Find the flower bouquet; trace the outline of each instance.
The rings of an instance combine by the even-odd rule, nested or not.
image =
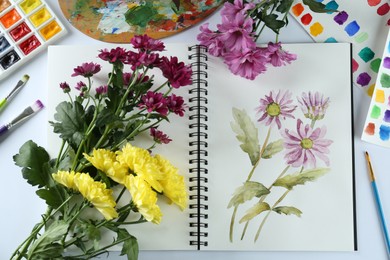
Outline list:
[[[161,124],[168,121],[171,116],[183,116],[186,106],[182,97],[174,94],[175,89],[191,84],[192,69],[174,57],[166,57],[159,54],[165,47],[163,43],[145,36],[135,36],[131,41],[132,51],[119,47],[110,50],[104,49],[97,54],[100,59],[112,65],[112,69],[107,78],[107,84],[102,86],[94,86],[94,77],[101,71],[101,65],[91,62],[86,62],[75,68],[71,76],[82,78],[75,87],[77,94],[72,98],[70,85],[65,81],[59,85],[70,100],[59,103],[51,125],[54,132],[63,140],[57,158],[50,158],[47,150],[28,140],[14,157],[15,164],[22,167],[22,174],[29,184],[37,187],[36,194],[47,203],[47,210],[42,216],[41,222],[34,226],[30,234],[13,253],[10,259],[88,259],[106,253],[108,249],[116,245],[121,245],[121,255],[126,255],[128,259],[138,259],[138,242],[125,226],[149,222],[159,224],[162,218],[162,212],[156,202],[161,195],[182,210],[187,207],[187,192],[183,175],[179,174],[178,169],[162,156],[152,152],[156,144],[167,144],[172,140],[157,127]],[[150,147],[138,147],[133,144],[142,133],[146,133],[151,141]],[[158,72],[167,79],[164,84],[156,86],[153,75]],[[103,243],[102,238],[107,233],[111,238],[109,243]]]

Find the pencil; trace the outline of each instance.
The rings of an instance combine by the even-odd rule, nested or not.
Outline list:
[[[384,237],[387,249],[387,254],[390,260],[390,240],[388,231],[386,223],[386,221],[382,207],[378,189],[376,183],[375,177],[371,162],[370,157],[367,151],[366,150],[365,154],[368,167],[368,171],[371,184],[374,195],[376,205],[379,216]]]

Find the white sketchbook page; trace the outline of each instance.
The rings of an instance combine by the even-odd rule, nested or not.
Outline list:
[[[286,67],[271,68],[263,75],[258,76],[256,80],[250,81],[231,74],[219,58],[211,57],[209,64],[209,154],[208,158],[209,166],[208,218],[205,222],[209,224],[206,250],[314,250],[323,251],[354,250],[353,163],[351,104],[350,44],[332,43],[334,44],[285,44],[285,49],[297,54],[298,59]],[[280,215],[274,212],[270,215],[257,242],[253,242],[254,236],[260,223],[260,219],[252,220],[244,240],[240,241],[241,232],[244,224],[235,224],[234,243],[229,243],[229,226],[233,208],[226,209],[232,194],[246,179],[251,168],[248,156],[240,149],[239,144],[230,126],[232,119],[232,107],[246,110],[259,129],[260,144],[263,143],[268,128],[257,122],[256,108],[259,104],[259,99],[278,89],[291,90],[294,101],[302,92],[319,91],[330,98],[330,104],[324,119],[317,121],[316,127],[327,125],[326,139],[333,140],[329,155],[331,171],[314,182],[310,182],[303,186],[296,186],[279,206],[295,206],[303,212],[302,217]],[[263,183],[268,187],[285,166],[282,152],[270,159],[261,161],[252,179]],[[238,221],[246,210],[257,202],[257,198],[238,209],[236,220]],[[282,122],[283,126],[296,131],[296,120],[290,119]],[[281,138],[277,128],[273,126],[270,141]],[[323,163],[317,159],[318,167],[326,167]],[[294,115],[301,117],[299,106]],[[275,201],[280,196],[279,192],[272,200]],[[278,190],[284,192],[285,188],[274,188]]]
[[[59,84],[65,81],[73,88],[77,82],[83,79],[82,77],[69,77],[73,72],[73,68],[80,65],[85,62],[95,62],[101,64],[103,67],[98,77],[94,77],[94,86],[98,86],[106,83],[106,76],[111,70],[111,65],[97,58],[98,50],[105,48],[109,49],[117,47],[118,45],[105,44],[94,46],[50,46],[49,49],[48,73],[49,77],[48,82],[49,89],[48,100],[48,110],[49,120],[53,120],[53,116],[55,112],[55,106],[60,102],[67,99],[67,95],[62,93]],[[157,225],[150,223],[128,226],[129,232],[136,237],[142,250],[183,250],[194,249],[194,246],[189,245],[190,236],[189,219],[189,214],[188,210],[181,212],[177,206],[169,206],[160,196],[159,203],[163,215],[161,223]],[[172,162],[172,164],[179,168],[181,174],[186,176],[188,182],[189,155],[188,136],[189,132],[188,123],[188,112],[183,118],[175,115],[170,116],[171,124],[163,123],[159,129],[166,133],[173,141],[167,145],[158,146],[152,152],[161,154]],[[188,54],[187,46],[183,44],[166,44],[168,51],[162,53],[162,55],[171,56],[176,56],[181,60],[188,64]],[[48,126],[48,141],[49,147],[47,148],[51,155],[56,157],[60,147],[61,141],[57,135],[53,134],[52,127]],[[187,86],[172,92],[178,95],[186,96],[190,87],[191,86]],[[164,81],[161,75],[157,70],[155,80],[156,86]],[[150,146],[150,141],[143,143],[144,140],[140,140],[136,143],[141,147],[146,148]],[[108,236],[105,238],[112,241],[112,237]],[[129,45],[123,45],[123,47],[128,49]]]
[[[386,117],[385,114],[387,110],[389,100],[390,92],[389,88],[382,86],[381,79],[381,75],[385,74],[390,75],[390,69],[385,67],[384,62],[385,58],[389,59],[390,55],[390,29],[388,35],[386,42],[382,58],[382,60],[375,86],[371,100],[370,106],[368,110],[362,134],[362,140],[368,142],[386,147],[390,147],[390,143],[387,137],[388,130],[389,124],[384,118]],[[379,110],[378,116],[373,115],[373,109]],[[386,130],[381,130],[382,127]]]
[[[323,42],[332,37],[339,42],[349,42],[353,44],[353,57],[359,65],[358,69],[353,74],[353,81],[355,85],[366,90],[373,87],[378,74],[371,67],[371,62],[381,58],[383,48],[389,26],[387,24],[390,17],[390,12],[384,15],[378,15],[377,10],[381,5],[388,4],[388,0],[377,1],[377,6],[370,6],[367,0],[341,1],[343,0],[333,1],[320,1],[325,5],[331,2],[338,5],[337,10],[347,12],[349,18],[341,25],[334,21],[334,17],[338,14],[337,12],[330,14],[324,14],[312,12],[308,7],[304,5],[304,11],[298,17],[291,12],[292,17],[296,19],[308,33],[316,42]],[[359,56],[359,52],[366,47],[370,48],[375,54],[373,58],[366,62]],[[360,28],[357,33],[351,36],[345,31],[346,26],[355,20]],[[363,86],[357,83],[357,78],[362,73],[367,73],[371,78],[368,84]],[[310,32],[310,28],[315,23],[320,23],[324,29],[320,35],[314,35]],[[310,14],[313,18],[310,24],[306,25],[302,23],[301,19],[305,14]],[[296,0],[293,5],[303,2],[300,0]],[[364,42],[360,42],[359,37],[365,38]]]

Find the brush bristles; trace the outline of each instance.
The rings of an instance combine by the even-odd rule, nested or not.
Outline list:
[[[21,81],[26,82],[29,80],[29,75],[25,74],[22,78]]]
[[[41,110],[43,107],[44,109],[44,107],[43,103],[39,100],[36,100],[32,106],[31,107],[34,112]]]

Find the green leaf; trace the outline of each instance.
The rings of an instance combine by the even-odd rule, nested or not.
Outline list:
[[[124,240],[122,248],[120,256],[121,255],[127,255],[127,257],[129,260],[138,259],[139,249],[138,243],[136,238],[134,236],[130,235],[128,231],[125,229],[118,229],[117,233],[118,235],[118,240]]]
[[[267,15],[262,18],[265,23],[267,27],[274,31],[276,33],[278,33],[280,28],[284,27],[286,24],[284,21],[276,19],[279,17],[275,14],[270,14],[268,15]]]
[[[312,169],[304,171],[300,173],[299,172],[289,175],[282,177],[275,181],[274,186],[278,186],[283,187],[290,190],[294,188],[297,185],[303,185],[307,182],[310,181],[314,181],[325,174],[331,169],[327,168],[315,168],[317,169]]]
[[[233,114],[234,122],[231,122],[231,127],[233,131],[237,134],[236,137],[242,144],[240,145],[241,149],[249,155],[252,165],[255,165],[259,158],[260,154],[260,148],[258,136],[258,130],[247,114],[245,110],[240,110],[236,108],[232,109]]]
[[[258,182],[251,181],[247,181],[241,186],[236,189],[228,205],[228,209],[229,208],[233,206],[235,207],[255,197],[259,198],[264,195],[269,194],[270,192],[264,185]]]
[[[303,4],[307,5],[313,12],[320,13],[337,12],[337,10],[327,9],[326,10],[326,6],[320,2],[318,2],[315,0],[303,0]]]
[[[291,215],[295,215],[299,217],[301,217],[302,211],[294,207],[290,206],[281,206],[271,209],[275,212],[279,214]]]
[[[88,224],[87,227],[87,236],[89,240],[93,242],[93,247],[95,250],[99,248],[99,243],[101,239],[101,234],[100,229],[96,227],[96,226],[92,224]]]
[[[278,153],[283,150],[283,139],[280,139],[274,142],[269,143],[264,150],[263,155],[262,153],[262,158],[264,159],[268,159],[272,158],[272,156]]]
[[[281,12],[279,13],[284,13],[288,12],[292,5],[294,1],[295,0],[283,0],[277,8],[276,11]]]
[[[37,190],[36,193],[41,199],[45,200],[46,204],[51,207],[55,209],[59,207],[64,201],[62,198],[64,198],[65,194],[64,189],[57,188],[59,187],[59,186],[55,188],[41,189]],[[61,195],[59,195],[59,192],[61,192]]]
[[[60,134],[61,138],[69,142],[74,147],[79,145],[84,137],[84,135],[86,128],[85,116],[85,112],[81,104],[76,101],[72,103],[64,101],[59,104],[56,108],[56,112],[53,117],[59,122],[50,122],[54,127],[54,132]]]
[[[263,212],[266,211],[270,210],[270,207],[268,203],[264,202],[259,202],[254,205],[254,206],[247,210],[245,215],[240,219],[239,223],[241,224],[241,223],[249,221]]]
[[[69,224],[64,221],[57,221],[52,223],[38,239],[32,244],[28,254],[28,259],[39,259],[35,257],[41,256],[45,252],[50,251],[51,254],[56,257],[60,256],[62,254],[63,250],[62,246],[58,246],[57,241],[61,240],[63,236],[68,232]]]
[[[50,158],[48,154],[45,149],[37,145],[37,144],[30,140],[23,144],[19,150],[19,154],[14,155],[13,158],[14,161],[17,166],[23,167],[22,170],[23,178],[27,180],[27,182],[33,186],[39,185],[37,187],[50,186],[51,182],[52,182],[51,175],[49,171],[49,164]]]

